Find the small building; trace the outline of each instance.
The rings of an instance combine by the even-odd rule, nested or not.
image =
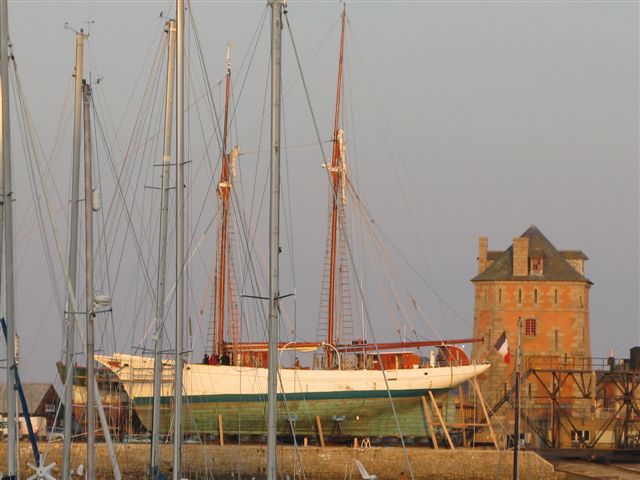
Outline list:
[[[30,415],[36,417],[45,417],[47,420],[47,427],[51,428],[54,424],[56,420],[56,414],[60,408],[60,398],[52,384],[48,383],[23,383],[22,385]],[[7,405],[6,384],[0,385],[0,415],[6,418],[7,412]],[[18,401],[18,411],[19,415],[23,415],[22,405]],[[62,419],[62,410],[57,415],[58,419]]]

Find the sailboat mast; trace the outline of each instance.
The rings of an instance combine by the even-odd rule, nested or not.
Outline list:
[[[156,295],[154,365],[153,401],[150,476],[154,480],[158,479],[160,474],[159,464],[160,408],[162,377],[162,356],[165,307],[166,268],[168,213],[169,184],[171,151],[171,140],[174,93],[175,65],[175,47],[176,25],[175,20],[171,19],[167,22],[168,44],[168,52],[166,86],[163,157],[161,184],[161,196],[160,227]]]
[[[7,335],[7,375],[6,382],[8,435],[7,454],[7,478],[13,479],[16,475],[17,463],[17,437],[15,383],[15,370],[16,366],[15,349],[14,287],[13,270],[13,244],[11,154],[10,149],[9,90],[8,67],[9,46],[8,13],[7,0],[0,0],[0,100],[2,104],[1,121],[1,138],[2,144],[0,149],[2,178],[0,183],[2,190],[0,199],[2,203],[4,230],[5,258],[5,292]]]
[[[221,207],[220,214],[219,249],[218,270],[216,276],[216,304],[217,328],[216,337],[217,343],[214,347],[214,351],[221,356],[224,352],[225,301],[226,297],[227,264],[228,232],[228,215],[231,184],[229,159],[229,155],[227,151],[228,135],[228,123],[230,96],[231,75],[230,48],[227,46],[226,65],[227,70],[226,77],[224,122],[223,131],[221,173],[218,188],[218,192]]]
[[[93,200],[91,136],[90,109],[91,86],[87,83],[83,83],[84,150],[84,184],[85,206],[85,257],[86,279],[86,352],[87,386],[87,406],[86,410],[87,440],[87,478],[95,478],[95,407],[96,403],[95,398],[94,343],[94,327],[95,311],[93,277]]]
[[[282,12],[286,0],[267,0],[272,9],[271,22],[271,125],[270,170],[270,183],[269,254],[269,313],[268,336],[268,406],[267,425],[268,429],[267,442],[267,480],[277,480],[276,447],[276,437],[277,419],[276,415],[277,389],[277,355],[279,304],[279,254],[280,250],[279,229],[280,173],[280,153],[281,73]]]
[[[181,480],[182,420],[182,411],[183,345],[184,286],[184,193],[184,76],[185,72],[184,61],[184,0],[176,0],[177,65],[176,74],[176,106],[177,110],[176,121],[176,257],[175,261],[176,285],[176,318],[174,394],[174,440],[173,463],[173,480]]]
[[[81,134],[82,87],[83,65],[83,49],[85,36],[82,30],[76,33],[75,86],[73,146],[72,161],[71,210],[70,221],[70,240],[68,264],[68,287],[66,309],[66,335],[64,407],[63,480],[69,480],[71,467],[71,450],[73,407],[73,384],[75,360],[75,331],[77,303],[76,297],[78,233],[79,201],[79,185]]]
[[[340,194],[341,175],[340,171],[341,147],[339,126],[341,99],[343,71],[344,38],[346,13],[346,9],[342,12],[341,29],[341,36],[339,56],[337,87],[334,122],[332,159],[329,171],[332,184],[330,246],[330,262],[327,331],[327,345],[335,345],[335,338],[336,276],[336,267],[339,203],[342,198]],[[333,365],[333,354],[332,347],[326,348],[327,365],[330,369]]]

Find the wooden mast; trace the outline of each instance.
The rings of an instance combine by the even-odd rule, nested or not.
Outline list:
[[[228,226],[229,204],[231,185],[232,167],[231,163],[235,158],[236,153],[235,149],[230,155],[227,151],[228,135],[228,124],[230,97],[231,73],[230,48],[228,45],[226,56],[226,75],[225,102],[222,149],[221,173],[217,191],[220,203],[220,217],[218,241],[218,251],[217,268],[215,280],[215,315],[214,319],[216,331],[215,340],[213,351],[219,355],[223,355],[225,341],[224,336],[226,292],[228,288],[231,293],[231,275],[227,273],[228,265]],[[227,279],[229,283],[227,288]]]
[[[329,168],[332,189],[331,208],[330,250],[330,261],[327,330],[327,343],[333,346],[335,342],[335,307],[336,301],[335,296],[337,244],[339,207],[344,207],[344,199],[340,192],[343,175],[341,165],[343,148],[342,147],[342,134],[339,128],[339,123],[342,87],[344,46],[346,11],[346,6],[342,12],[341,25],[341,39],[340,44],[336,98],[333,137],[333,146],[332,159]],[[332,368],[334,354],[330,346],[326,350],[328,368]]]

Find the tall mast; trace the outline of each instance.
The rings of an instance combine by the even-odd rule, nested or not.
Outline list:
[[[83,82],[83,107],[84,129],[84,184],[85,206],[85,237],[86,299],[86,358],[87,380],[87,406],[86,410],[87,426],[87,478],[95,478],[95,407],[96,403],[95,398],[94,345],[94,329],[95,309],[93,279],[93,197],[92,174],[91,132],[90,117],[90,106],[91,88],[89,84]]]
[[[344,198],[341,194],[342,172],[342,134],[339,126],[343,71],[343,63],[346,8],[342,12],[341,27],[341,36],[339,56],[337,87],[334,122],[332,159],[329,170],[332,190],[331,205],[330,250],[329,294],[328,299],[327,340],[328,345],[335,345],[335,332],[336,280],[336,266],[338,226],[339,208],[343,208]],[[333,352],[330,346],[326,348],[327,365],[330,369],[333,365]]]
[[[73,384],[75,357],[74,353],[75,347],[76,300],[78,229],[79,203],[79,182],[80,162],[81,128],[82,88],[84,34],[82,30],[76,34],[75,88],[73,147],[70,228],[70,242],[68,264],[68,287],[66,309],[66,343],[65,362],[66,366],[64,396],[64,436],[63,459],[63,480],[69,480],[71,467],[71,450],[73,407]]]
[[[8,437],[7,452],[7,478],[11,479],[16,478],[17,462],[16,452],[17,448],[15,378],[16,359],[15,350],[14,286],[13,273],[13,236],[12,213],[12,191],[10,138],[8,60],[9,50],[8,11],[7,0],[0,0],[0,100],[2,104],[1,121],[1,167],[2,176],[0,198],[2,205],[4,229],[5,259],[5,291],[7,330],[7,376],[6,381]],[[0,240],[0,257],[2,244]]]
[[[176,25],[175,20],[171,19],[167,22],[168,42],[168,51],[165,110],[163,154],[161,185],[161,204],[157,283],[156,287],[155,338],[153,400],[150,477],[154,480],[158,479],[160,474],[159,464],[160,408],[162,377],[162,356],[165,307],[164,302],[166,278],[166,266],[168,215],[169,182],[171,153],[171,139],[175,69],[175,47]]]
[[[173,480],[181,480],[182,416],[183,338],[184,290],[183,278],[184,260],[184,180],[183,176],[184,168],[184,72],[184,0],[176,0],[177,59],[176,80],[177,93],[176,104],[177,111],[176,126],[176,257],[175,261],[176,285],[176,320],[174,393],[175,397],[174,408],[174,441],[173,464]]]
[[[277,352],[279,309],[279,254],[280,248],[279,231],[280,173],[280,149],[281,77],[281,59],[282,15],[285,0],[267,0],[272,9],[271,22],[271,125],[270,170],[270,185],[271,193],[270,197],[269,240],[269,319],[268,330],[268,408],[267,423],[268,430],[267,463],[267,480],[277,480],[276,447],[276,437],[277,419],[276,415],[277,387]]]
[[[218,192],[220,204],[220,215],[218,239],[217,262],[217,268],[215,280],[216,293],[215,310],[216,339],[212,350],[219,355],[224,353],[225,340],[224,336],[226,293],[227,289],[228,251],[228,226],[229,202],[231,190],[231,158],[227,151],[228,137],[228,122],[230,98],[231,73],[230,48],[228,45],[226,57],[226,72],[225,103],[223,133],[221,170]]]

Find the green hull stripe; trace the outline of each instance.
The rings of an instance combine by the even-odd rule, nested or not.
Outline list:
[[[284,394],[280,393],[276,396],[278,401],[295,401],[300,400],[304,401],[321,400],[360,399],[388,398],[389,394],[386,390],[370,390],[366,391],[343,391],[321,392],[304,392]],[[267,398],[266,394],[222,394],[218,395],[191,395],[183,397],[185,401],[192,404],[205,403],[218,403],[265,402]],[[419,397],[427,394],[428,389],[413,389],[409,390],[392,390],[390,395],[394,398],[402,398]],[[139,405],[151,405],[153,397],[135,397],[134,402]],[[162,404],[168,404],[174,401],[174,396],[164,396],[160,398]],[[434,395],[449,389],[431,389]]]

